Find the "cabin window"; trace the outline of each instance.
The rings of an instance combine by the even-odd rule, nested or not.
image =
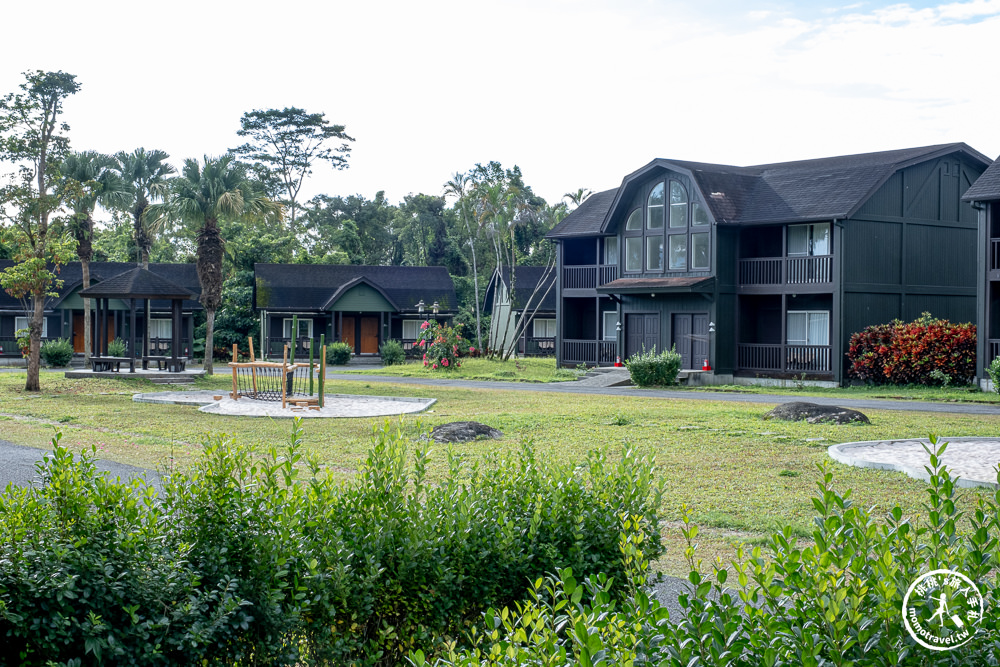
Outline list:
[[[300,318],[298,321],[298,329],[296,339],[313,338],[313,320]],[[283,321],[283,337],[289,339],[292,337],[292,330],[293,318],[285,318]]]
[[[664,183],[661,182],[654,186],[647,200],[647,229],[652,230],[659,230],[663,228],[664,220]]]
[[[556,319],[539,319],[537,318],[533,320],[533,338],[556,338]]]
[[[830,223],[820,223],[818,224],[790,225],[787,232],[787,256],[808,256],[827,255],[831,254]]]
[[[829,345],[829,311],[788,311],[787,316],[787,345]]]
[[[646,269],[649,271],[661,271],[663,267],[663,236],[648,236],[646,239]]]
[[[613,341],[617,339],[617,315],[616,311],[605,311],[603,314],[603,339],[607,341]]]
[[[642,230],[642,209],[637,209],[631,213],[627,221],[626,226],[627,231]]]
[[[709,255],[710,235],[707,233],[691,233],[691,250],[692,254],[691,261],[691,266],[692,270],[709,269]]]
[[[30,320],[28,317],[20,316],[22,317],[15,317],[15,330],[28,329]],[[48,318],[43,316],[42,323],[42,332],[41,336],[44,338],[48,338],[47,325]]]
[[[683,234],[669,236],[669,268],[672,270],[686,270],[687,266],[687,236]]]
[[[673,229],[687,226],[688,197],[686,189],[677,181],[672,180],[670,183],[670,227]]]
[[[709,218],[706,210],[699,202],[693,202],[691,206],[692,212],[692,226],[704,226],[709,224]]]
[[[618,250],[619,246],[617,237],[606,237],[604,240],[604,265],[618,265]]]
[[[420,326],[423,322],[420,320],[402,320],[402,338],[405,340],[415,340],[419,338],[420,334]]]
[[[163,318],[150,319],[150,338],[159,339],[168,339],[172,337],[172,320]]]
[[[642,270],[642,236],[637,237],[626,237],[625,241],[626,261],[626,271],[634,272],[638,272]]]

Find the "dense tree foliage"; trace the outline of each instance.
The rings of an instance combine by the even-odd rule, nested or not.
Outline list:
[[[254,263],[275,263],[442,266],[453,276],[459,298],[457,321],[467,324],[467,333],[481,349],[489,318],[480,312],[485,286],[497,268],[553,264],[553,251],[544,234],[591,192],[581,189],[564,197],[569,203],[548,204],[527,185],[520,169],[491,161],[454,173],[439,193],[411,193],[394,205],[381,190],[372,197],[323,193],[301,202],[303,186],[318,163],[346,169],[353,138],[323,115],[294,107],[249,111],[242,116],[237,134],[246,140],[223,157],[203,163],[188,158],[180,175],[165,151],[140,148],[109,157],[90,152],[70,155],[65,125],[57,122],[63,99],[79,88],[71,74],[29,72],[21,93],[4,96],[0,124],[3,158],[21,169],[3,191],[2,207],[8,232],[0,238],[0,257],[21,260],[7,280],[21,283],[20,296],[39,295],[37,333],[40,338],[44,298],[56,276],[48,268],[67,260],[133,262],[146,266],[151,262],[198,262],[206,320],[201,325],[210,351],[215,333],[224,347],[254,331],[257,321],[252,300]],[[276,223],[279,204],[285,212]],[[60,223],[50,229],[49,217]]]

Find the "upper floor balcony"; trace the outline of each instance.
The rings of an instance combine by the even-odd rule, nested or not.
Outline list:
[[[618,278],[618,265],[582,265],[578,266],[563,266],[562,289],[595,289],[600,286],[612,282]]]
[[[1000,238],[991,238],[989,248],[989,271],[1000,271]]]
[[[752,258],[739,260],[738,273],[738,282],[740,286],[822,285],[829,284],[833,282],[833,255],[813,255],[809,256]]]

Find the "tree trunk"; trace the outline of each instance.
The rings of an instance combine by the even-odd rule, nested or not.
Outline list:
[[[84,316],[84,366],[89,368],[92,346],[91,321],[91,298],[83,298]],[[82,285],[82,289],[87,289],[90,285],[90,277],[89,260],[83,260],[81,256],[81,265],[83,280]]]
[[[213,363],[214,324],[215,314],[215,308],[206,308],[206,333],[205,344],[204,363],[203,367],[206,374],[210,376],[214,374]]]
[[[45,293],[32,295],[33,312],[29,324],[30,340],[25,391],[40,392],[40,354],[42,327],[44,312]]]

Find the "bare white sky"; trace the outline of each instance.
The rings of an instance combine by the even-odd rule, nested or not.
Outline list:
[[[112,152],[143,147],[167,150],[176,166],[185,158],[220,154],[239,143],[235,133],[243,111],[298,106],[344,125],[355,139],[348,170],[317,169],[306,195],[386,194],[393,203],[412,191],[438,195],[451,174],[491,160],[522,167],[526,182],[551,203],[580,187],[601,190],[618,186],[623,176],[657,157],[744,165],[963,141],[992,158],[1000,154],[1000,129],[993,43],[1000,37],[1000,0],[883,2],[716,0],[555,0],[439,1],[175,0],[164,2],[54,0],[43,4],[4,3],[5,36],[0,45],[0,94],[15,90],[25,69],[61,70],[76,74],[83,88],[65,107],[74,149]]]

